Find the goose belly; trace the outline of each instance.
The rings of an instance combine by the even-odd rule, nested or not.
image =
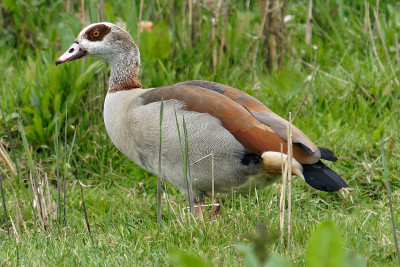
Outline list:
[[[187,131],[189,167],[194,190],[203,195],[211,195],[213,172],[214,174],[214,188],[216,193],[229,194],[234,190],[247,193],[251,183],[254,185],[258,183],[258,187],[262,187],[272,182],[271,178],[266,179],[265,175],[261,173],[261,158],[250,152],[237,141],[230,132],[223,127],[218,119],[209,114],[190,111],[186,110],[182,102],[175,100],[164,101],[161,131],[161,176],[186,195],[186,184],[184,176],[184,162],[181,151],[185,151],[185,126]],[[140,104],[140,97],[133,99],[124,96],[124,105],[120,105],[116,108],[107,107],[107,98],[105,105],[105,122],[107,131],[111,139],[118,149],[135,163],[153,174],[158,174],[160,126],[160,102],[151,103],[146,105]]]

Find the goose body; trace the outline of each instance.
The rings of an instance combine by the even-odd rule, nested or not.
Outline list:
[[[109,88],[104,105],[104,120],[107,132],[115,146],[125,155],[141,167],[154,174],[158,174],[159,152],[160,108],[163,102],[161,162],[162,177],[168,181],[183,194],[187,195],[186,184],[183,173],[183,164],[179,132],[183,141],[184,123],[186,127],[189,144],[190,173],[194,181],[193,185],[200,198],[211,195],[213,170],[210,154],[214,159],[214,190],[223,196],[235,191],[242,193],[248,192],[250,187],[262,188],[272,183],[281,176],[281,168],[282,156],[286,161],[286,155],[281,155],[281,143],[287,152],[286,130],[288,123],[257,100],[244,92],[228,86],[212,82],[202,81],[189,81],[169,86],[147,89],[143,89],[138,77],[140,62],[139,50],[128,33],[114,24],[104,22],[90,25],[82,30],[73,44],[55,63],[59,64],[86,56],[94,56],[102,58],[109,62],[111,69]],[[293,126],[293,153],[292,172],[302,178],[314,188],[325,191],[335,191],[348,186],[335,172],[323,164],[320,159],[336,161],[336,157],[328,149],[316,147],[303,132]]]

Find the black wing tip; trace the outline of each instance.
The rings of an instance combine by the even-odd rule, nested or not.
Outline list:
[[[348,186],[346,182],[335,172],[320,161],[314,164],[303,164],[303,174],[306,182],[312,187],[316,189],[321,191],[332,192],[338,191],[343,188],[347,188]]]
[[[328,148],[318,147],[319,150],[321,154],[321,158],[326,160],[336,162],[338,159],[331,150],[327,149]]]
[[[313,152],[309,147],[302,143],[298,143],[305,151],[307,154],[308,155],[312,155],[313,153]]]

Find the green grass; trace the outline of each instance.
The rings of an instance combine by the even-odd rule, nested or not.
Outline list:
[[[268,237],[263,248],[264,255],[279,255],[297,265],[305,265],[307,261],[307,246],[315,228],[325,221],[332,221],[340,233],[347,259],[361,258],[370,266],[396,266],[397,262],[380,145],[381,139],[387,159],[387,172],[392,192],[395,227],[400,230],[399,130],[400,88],[394,81],[378,34],[373,12],[376,2],[370,1],[370,20],[377,52],[385,70],[380,69],[368,32],[364,31],[365,4],[361,0],[346,4],[342,1],[314,1],[313,20],[313,43],[318,47],[317,64],[319,68],[310,94],[306,99],[294,123],[318,145],[332,149],[340,160],[329,165],[347,181],[351,189],[349,196],[316,191],[297,178],[293,180],[292,240],[290,252],[281,245],[278,239],[280,182],[246,196],[236,196],[226,204],[221,216],[189,219],[186,201],[178,191],[169,185],[162,199],[162,227],[157,227],[157,178],[141,169],[117,151],[106,134],[102,116],[102,108],[108,80],[108,66],[103,62],[91,58],[55,67],[54,62],[69,46],[82,28],[79,18],[81,11],[80,1],[46,1],[6,1],[1,2],[0,32],[0,100],[5,116],[0,116],[0,137],[11,157],[5,121],[9,125],[22,177],[14,176],[0,157],[0,164],[7,209],[12,234],[7,238],[4,211],[0,209],[0,265],[124,265],[170,265],[183,264],[185,257],[198,259],[195,255],[212,264],[225,266],[250,265],[243,246],[257,247],[259,234]],[[144,87],[155,87],[192,79],[212,80],[239,88],[256,97],[285,119],[296,111],[309,85],[307,78],[313,71],[305,62],[312,65],[315,51],[304,42],[307,1],[288,1],[285,13],[295,16],[286,24],[287,52],[284,56],[284,67],[278,74],[269,72],[264,65],[262,40],[253,38],[258,35],[261,22],[257,3],[252,1],[249,7],[240,1],[231,1],[228,17],[220,17],[214,42],[210,41],[211,13],[203,8],[201,30],[197,31],[198,43],[195,48],[188,45],[188,28],[183,34],[182,15],[182,1],[160,1],[145,3],[142,19],[159,23],[160,35],[142,34],[140,46],[142,53],[141,81]],[[46,173],[50,183],[52,223],[42,230],[30,185],[20,180],[29,180],[30,158],[32,159],[38,181],[43,181]],[[379,6],[379,23],[397,78],[400,73],[396,60],[395,35],[399,30],[400,15],[395,0]],[[137,21],[140,1],[120,1],[105,2],[105,19],[114,23],[124,21],[133,38],[137,38]],[[59,225],[57,221],[58,192],[56,178],[66,179],[66,221]],[[86,24],[100,20],[100,1],[86,1]],[[225,38],[223,53],[216,67],[212,69],[212,45],[219,45],[221,38]],[[79,181],[86,185],[83,190],[91,233],[87,232]],[[20,118],[28,141],[25,147],[18,123]],[[150,45],[158,41],[171,44],[155,47]],[[58,137],[58,154],[54,144]],[[57,163],[61,176],[57,178]]]

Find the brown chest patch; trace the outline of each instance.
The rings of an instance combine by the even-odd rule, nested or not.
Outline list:
[[[85,36],[88,40],[93,41],[102,41],[106,35],[110,33],[111,32],[111,28],[103,24],[97,24],[99,25],[95,25],[90,28],[85,32]]]
[[[108,89],[108,93],[114,93],[120,91],[125,91],[133,89],[142,88],[142,85],[139,79],[135,78],[128,78],[130,79],[126,79],[122,82],[120,82],[112,83],[109,90]]]

